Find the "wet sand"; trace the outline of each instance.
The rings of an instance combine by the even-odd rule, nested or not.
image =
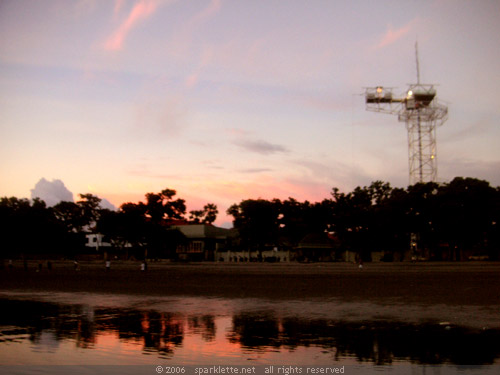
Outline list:
[[[12,270],[6,269],[0,271],[0,291],[13,292],[17,291],[50,292],[78,292],[122,294],[149,296],[192,296],[234,298],[264,298],[276,300],[315,300],[336,299],[347,302],[401,303],[406,304],[500,307],[500,263],[488,262],[442,263],[366,263],[361,271],[356,265],[345,263],[322,263],[304,264],[211,263],[179,264],[163,262],[150,263],[146,272],[140,272],[140,262],[112,262],[110,271],[106,272],[104,262],[80,262],[80,271],[75,271],[71,261],[55,261],[50,272],[44,263],[41,272],[36,272],[37,263],[31,262],[26,272],[21,263],[15,263]]]

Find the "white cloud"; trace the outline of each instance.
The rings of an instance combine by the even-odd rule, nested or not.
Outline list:
[[[31,199],[38,198],[43,200],[49,206],[53,206],[62,201],[67,201],[74,202],[73,193],[67,189],[62,181],[58,179],[55,179],[51,181],[46,180],[45,178],[41,178],[37,183],[33,189],[31,189]]]
[[[100,202],[99,206],[104,209],[108,209],[110,210],[115,211],[117,210],[116,206],[115,206],[110,202],[106,199],[105,198],[101,198],[101,202]]]
[[[43,200],[49,207],[53,206],[63,201],[74,202],[74,196],[72,192],[67,189],[63,181],[56,179],[49,181],[45,178],[41,178],[31,190],[31,199],[38,198]],[[100,207],[104,209],[116,210],[117,209],[111,202],[104,198],[101,198]]]

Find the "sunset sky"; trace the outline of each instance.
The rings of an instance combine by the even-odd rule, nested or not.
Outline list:
[[[333,186],[345,192],[380,179],[400,188],[408,185],[407,131],[395,116],[366,112],[362,87],[384,85],[404,94],[408,84],[416,81],[415,43],[418,39],[422,83],[437,84],[438,98],[449,106],[449,119],[437,132],[439,182],[446,182],[457,176],[482,178],[499,187],[500,183],[500,2],[444,0],[426,1],[228,0],[48,0],[44,1],[0,0],[0,196],[31,197],[31,191],[43,177],[50,183],[60,180],[76,199],[78,193],[92,193],[116,205],[143,200],[145,193],[172,188],[187,202],[188,210],[199,209],[208,202],[219,206],[218,225],[227,225],[229,218],[223,214],[230,205],[249,198],[273,198],[318,201],[328,197]]]

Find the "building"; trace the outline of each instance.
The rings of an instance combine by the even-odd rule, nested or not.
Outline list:
[[[104,248],[109,248],[113,245],[109,242],[108,242],[104,235],[97,233],[98,234],[91,233],[89,233],[85,235],[87,241],[85,245],[87,247],[93,248],[97,250]]]
[[[338,248],[338,241],[334,236],[327,233],[310,233],[301,240],[296,248],[296,259],[300,261],[332,261],[336,259],[336,251]]]
[[[222,251],[226,251],[230,245],[231,241],[235,236],[236,232],[234,229],[223,228],[208,224],[184,223],[179,223],[171,227],[177,229],[186,237],[184,242],[178,245],[176,249],[177,256],[179,260],[200,261],[212,261],[216,260],[216,254]]]

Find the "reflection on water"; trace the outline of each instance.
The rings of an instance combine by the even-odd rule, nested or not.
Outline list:
[[[228,336],[230,342],[239,343],[244,347],[265,350],[269,348],[285,348],[291,351],[301,347],[317,346],[335,353],[335,360],[353,356],[360,362],[372,362],[379,365],[391,363],[395,360],[406,360],[417,363],[430,364],[452,363],[461,365],[470,364],[492,364],[500,355],[500,332],[491,330],[485,331],[474,331],[443,324],[410,325],[398,323],[366,322],[352,323],[324,320],[307,320],[292,318],[279,319],[269,313],[255,314],[242,314],[233,316],[233,327]]]
[[[35,363],[43,356],[48,361],[65,362],[82,361],[93,364],[112,363],[128,364],[151,363],[162,359],[184,364],[241,362],[241,360],[252,360],[256,363],[315,363],[330,364],[339,361],[363,362],[384,365],[401,362],[424,364],[454,364],[481,365],[498,363],[500,355],[500,331],[491,329],[469,329],[445,323],[416,324],[390,321],[347,321],[323,318],[283,315],[272,309],[259,310],[256,306],[239,308],[229,315],[201,311],[189,312],[164,311],[141,308],[107,307],[94,307],[84,304],[53,303],[27,300],[0,299],[0,364]],[[12,358],[14,352],[23,353]]]

